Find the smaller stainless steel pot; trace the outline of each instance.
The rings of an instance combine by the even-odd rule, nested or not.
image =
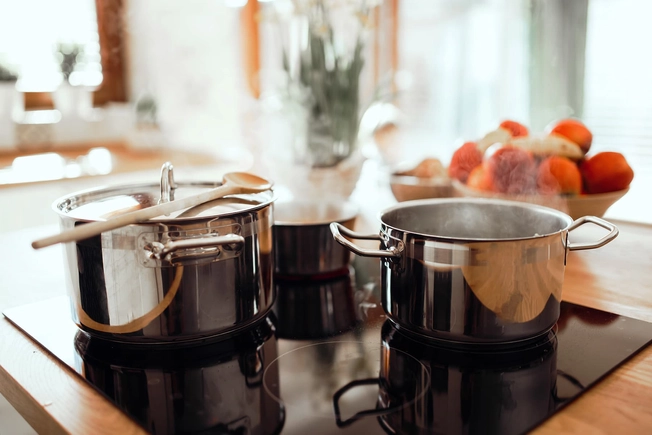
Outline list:
[[[452,344],[518,345],[520,341],[532,339],[547,332],[559,318],[562,286],[568,251],[599,248],[618,236],[618,229],[612,224],[596,217],[586,216],[574,221],[571,217],[554,209],[520,202],[469,198],[451,198],[404,202],[381,213],[379,234],[356,234],[336,223],[330,224],[334,238],[360,256],[381,257],[382,305],[391,320],[411,331]],[[568,232],[589,222],[606,229],[610,232],[599,241],[585,243],[568,242]],[[380,249],[363,249],[343,236],[350,238],[380,240]]]
[[[285,202],[277,202],[274,208],[275,220],[273,228],[273,234],[275,274],[281,276],[321,276],[341,272],[346,275],[351,258],[351,253],[333,239],[329,226],[330,222],[336,222],[352,230],[358,210],[356,206],[347,202],[327,202],[316,200],[297,200]]]

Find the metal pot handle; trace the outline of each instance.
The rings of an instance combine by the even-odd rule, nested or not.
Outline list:
[[[164,243],[156,242],[152,242],[145,246],[146,250],[151,252],[151,258],[160,259],[171,253],[184,249],[202,248],[209,247],[213,247],[232,244],[237,245],[243,245],[245,241],[242,236],[234,234],[227,234],[225,235],[212,235],[190,239],[170,240]]]
[[[378,249],[380,250],[367,249],[359,247],[344,237],[343,234],[350,238],[366,240],[377,240],[382,241],[380,235],[376,234],[361,234],[350,230],[340,223],[334,222],[330,224],[330,229],[336,241],[354,253],[361,256],[381,258],[401,258],[401,249],[393,246],[386,250]]]
[[[581,383],[577,378],[563,371],[558,369],[557,372],[557,377],[562,377],[569,381],[573,385],[580,391],[584,390],[587,387]],[[557,393],[557,385],[553,392],[553,400],[556,404],[560,404],[567,401],[572,399],[575,396],[573,395],[566,397],[559,397]]]
[[[262,345],[251,354],[244,354],[239,362],[241,371],[245,377],[245,383],[248,388],[257,388],[263,384],[263,377],[265,364],[263,363],[264,359],[262,353]],[[252,368],[251,360],[247,358],[251,356],[255,359]]]
[[[365,385],[372,385],[376,384],[380,386],[381,380],[380,378],[369,378],[367,379],[355,380],[347,384],[335,392],[333,396],[333,407],[337,426],[341,428],[345,427],[364,417],[371,416],[380,416],[395,412],[402,408],[402,405],[398,405],[386,408],[371,409],[358,412],[351,417],[345,420],[341,420],[341,414],[339,404],[339,400],[346,392],[355,387]]]
[[[188,264],[195,264],[226,260],[240,255],[246,239],[234,232],[220,235],[217,231],[206,234],[192,234],[188,232],[173,239],[169,235],[169,230],[160,232],[141,233],[138,238],[137,245],[142,253],[141,260],[144,267],[158,268]]]
[[[567,249],[571,251],[593,249],[601,247],[610,242],[618,236],[619,232],[617,227],[609,222],[594,216],[583,216],[573,222],[568,229],[569,232],[587,223],[592,223],[610,231],[606,236],[595,242],[575,243],[567,243]]]

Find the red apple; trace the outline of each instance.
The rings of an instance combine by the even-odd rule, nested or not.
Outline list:
[[[455,178],[465,183],[468,179],[469,175],[474,168],[482,163],[483,156],[475,142],[467,142],[455,151],[453,155],[448,169],[448,173],[451,178]]]
[[[492,180],[495,187],[498,192],[516,194],[533,193],[536,189],[536,163],[531,153],[521,149],[509,146],[505,146],[493,153],[486,162],[488,173]]]

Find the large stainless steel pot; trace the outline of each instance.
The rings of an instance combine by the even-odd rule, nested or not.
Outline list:
[[[198,340],[223,334],[243,328],[261,318],[270,310],[274,300],[272,254],[273,196],[271,190],[258,194],[227,197],[142,223],[123,227],[74,243],[66,243],[65,248],[74,321],[86,332],[119,341],[158,343]],[[170,171],[164,171],[161,184],[144,184],[102,188],[75,193],[57,200],[53,206],[64,230],[136,208],[143,208],[169,198],[191,195],[221,185],[215,182],[195,183],[174,183]]]
[[[278,365],[269,367],[279,354],[272,318],[266,317],[246,330],[227,339],[206,345],[177,348],[118,345],[91,337],[80,331],[75,338],[76,356],[88,382],[105,394],[120,408],[142,425],[147,431],[155,435],[182,434],[237,434],[268,435],[280,433],[285,420],[284,407],[266,391],[262,383],[263,373],[271,383],[266,387],[278,396]]]
[[[614,239],[619,232],[615,226],[599,218],[587,216],[574,221],[568,215],[553,209],[519,202],[464,198],[448,198],[405,202],[380,213],[381,228],[379,234],[364,235],[353,232],[336,223],[330,225],[336,240],[360,256],[381,257],[382,305],[389,317],[400,326],[432,338],[445,340],[449,343],[506,344],[532,338],[547,332],[558,320],[565,265],[568,251],[597,248]],[[567,233],[586,223],[592,223],[605,228],[610,232],[599,241],[588,243],[569,243]],[[379,240],[381,249],[364,249],[346,239],[342,234],[351,238]]]

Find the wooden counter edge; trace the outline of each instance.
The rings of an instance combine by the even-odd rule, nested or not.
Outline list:
[[[30,425],[35,430],[39,433],[55,434],[69,434],[46,410],[45,407],[39,404],[4,368],[0,366],[0,392],[7,400],[21,415]]]
[[[0,334],[3,338],[0,348],[0,392],[31,426],[40,434],[88,434],[116,433],[128,435],[146,434],[146,432],[113,404],[90,386],[81,378],[70,373],[70,369],[3,317],[0,321]],[[28,356],[18,358],[13,355]]]

